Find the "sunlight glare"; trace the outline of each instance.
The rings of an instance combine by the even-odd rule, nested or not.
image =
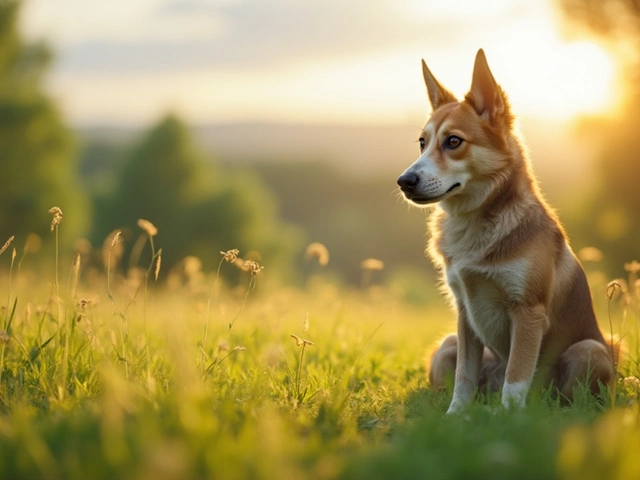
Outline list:
[[[520,53],[516,51],[498,56],[495,60],[488,59],[498,80],[508,93],[515,108],[519,107],[531,114],[559,118],[568,118],[583,115],[608,113],[615,109],[619,101],[619,95],[615,86],[615,68],[613,60],[600,46],[588,41],[568,43],[553,42],[527,51],[526,58]],[[508,45],[503,45],[502,51],[511,49]]]

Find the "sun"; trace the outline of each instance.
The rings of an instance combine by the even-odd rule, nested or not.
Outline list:
[[[620,101],[619,94],[620,89],[616,88],[616,69],[614,60],[601,46],[589,41],[563,43],[559,41],[545,44],[529,50],[524,58],[521,52],[510,52],[510,46],[503,46],[501,54],[490,60],[495,76],[508,93],[515,108],[536,116],[568,119],[585,115],[606,114],[616,109]]]

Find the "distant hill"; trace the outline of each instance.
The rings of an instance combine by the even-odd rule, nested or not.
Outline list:
[[[385,126],[358,126],[249,123],[227,124],[197,125],[192,127],[199,142],[219,160],[225,163],[247,163],[277,161],[323,161],[337,166],[355,177],[397,175],[418,157],[417,141],[420,126],[394,124]],[[520,123],[522,132],[531,153],[535,171],[552,201],[570,194],[570,189],[578,188],[589,180],[591,174],[589,146],[577,141],[570,125],[562,122],[532,118],[521,118]],[[86,142],[97,141],[121,145],[132,141],[142,130],[110,126],[77,127],[78,135]]]

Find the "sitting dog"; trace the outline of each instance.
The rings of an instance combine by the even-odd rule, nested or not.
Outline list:
[[[429,254],[441,274],[452,304],[457,312],[457,335],[448,336],[432,357],[430,375],[432,385],[441,386],[446,376],[455,371],[453,397],[447,413],[455,412],[471,402],[477,388],[502,385],[502,403],[506,406],[523,406],[533,381],[555,385],[561,394],[571,400],[574,386],[585,382],[594,394],[599,390],[599,382],[609,384],[614,376],[612,353],[598,327],[585,274],[570,246],[563,228],[541,194],[522,141],[514,130],[514,119],[507,97],[492,75],[483,51],[479,50],[476,57],[470,90],[461,102],[440,85],[423,61],[423,74],[433,111],[419,138],[420,156],[397,180],[406,200],[420,206],[436,204],[429,220]]]

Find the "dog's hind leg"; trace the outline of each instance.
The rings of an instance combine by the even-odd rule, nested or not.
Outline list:
[[[588,339],[577,342],[565,350],[558,361],[557,380],[557,386],[560,393],[570,401],[573,401],[573,389],[581,384],[587,386],[593,394],[597,394],[599,390],[599,382],[608,386],[614,379],[614,368],[611,353],[606,345],[595,340]]]
[[[456,367],[457,349],[457,335],[451,334],[444,339],[438,348],[431,356],[428,367],[430,385],[435,388],[442,388],[448,385],[452,385]]]

